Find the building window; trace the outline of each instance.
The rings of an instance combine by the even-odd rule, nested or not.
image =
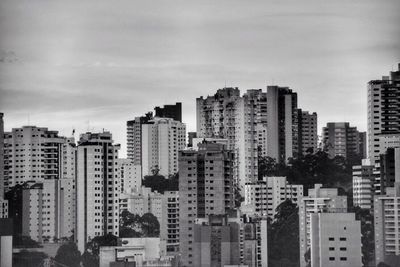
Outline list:
[[[329,261],[335,261],[335,257],[329,257]]]
[[[347,257],[340,257],[340,261],[347,261]]]

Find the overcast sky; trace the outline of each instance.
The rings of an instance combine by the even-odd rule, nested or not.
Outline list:
[[[242,93],[249,88],[264,88],[272,84],[290,87],[298,93],[299,105],[302,109],[318,112],[320,129],[327,121],[348,121],[362,130],[366,130],[366,86],[368,81],[388,74],[400,61],[400,0],[316,1],[133,1],[1,1],[0,3],[0,112],[5,112],[5,130],[27,124],[48,127],[69,137],[74,127],[76,132],[110,130],[116,142],[121,143],[123,157],[126,150],[126,121],[152,110],[153,106],[183,102],[183,119],[189,130],[195,131],[195,98],[212,94],[223,85],[240,87]]]

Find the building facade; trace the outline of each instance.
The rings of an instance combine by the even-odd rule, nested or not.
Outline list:
[[[374,198],[375,244],[375,259],[376,263],[384,262],[392,266],[399,266],[400,262],[400,220],[399,216],[400,212],[400,185],[398,181],[395,186],[396,187],[387,188],[385,195],[376,195]]]
[[[357,207],[357,206],[363,209],[372,209],[373,205],[373,197],[376,192],[375,187],[376,182],[380,179],[380,174],[375,165],[372,165],[369,159],[362,160],[362,165],[355,165],[352,167],[353,185],[353,205]]]
[[[109,233],[118,236],[119,232],[119,204],[120,180],[117,168],[119,145],[113,144],[112,136],[110,132],[94,133],[88,132],[80,136],[77,149],[76,183],[76,220],[75,239],[78,245],[78,249],[83,253],[87,242],[94,237],[104,235]]]
[[[121,193],[131,193],[138,192],[142,186],[142,181],[141,166],[137,165],[134,165],[132,161],[128,159],[118,159],[118,170],[120,179],[120,187]]]
[[[297,158],[299,149],[299,127],[297,103],[297,94],[287,87],[271,86],[267,86],[267,134],[268,156],[273,158],[280,162],[286,162],[290,158]]]
[[[311,239],[310,245],[311,257],[311,267],[362,267],[361,234],[361,221],[356,221],[354,213],[315,213],[311,215],[310,227]]]
[[[163,195],[162,212],[162,218],[160,224],[160,239],[165,242],[166,246],[166,251],[167,255],[175,255],[179,253],[179,191],[165,191]]]
[[[316,112],[311,113],[307,111],[303,111],[300,109],[298,109],[299,136],[299,155],[305,155],[309,153],[315,153],[318,148],[318,123],[317,125],[318,120]]]
[[[154,117],[151,112],[145,114],[145,116],[137,117],[133,120],[127,121],[127,158],[132,161],[134,165],[139,166],[143,165],[142,164],[142,125],[146,123]]]
[[[154,215],[157,219],[161,226],[162,219],[162,215],[163,203],[164,199],[163,195],[157,192],[152,192],[151,188],[141,187],[137,192],[121,194],[120,199],[120,211],[126,210],[133,214],[137,215],[142,216],[146,213],[150,213]]]
[[[155,112],[155,117],[166,118],[170,118],[176,121],[182,122],[182,103],[178,102],[176,104],[172,105],[165,105],[162,107],[158,107],[158,106],[154,108]]]
[[[358,131],[356,127],[351,127],[348,122],[329,122],[323,129],[323,143],[324,149],[329,155],[329,157],[333,158],[336,156],[340,156],[350,160],[359,161],[366,158],[364,146],[365,148],[366,144],[362,141],[366,139],[363,137],[365,134]]]
[[[75,197],[73,179],[47,179],[40,183],[31,183],[25,186],[23,190],[22,201],[22,235],[27,236],[40,243],[45,242],[56,242],[60,239],[69,239],[73,234],[75,223]]]
[[[384,195],[386,192],[386,188],[393,187],[397,178],[400,182],[400,147],[389,147],[384,154],[380,154],[380,164],[379,162],[380,175],[379,192],[377,193]]]
[[[293,185],[288,183],[286,177],[264,177],[263,180],[258,181],[253,183],[246,184],[245,189],[245,200],[243,204],[251,206],[255,213],[261,216],[267,216],[271,218],[275,216],[277,207],[286,200],[291,200],[294,204],[298,205],[303,197],[303,185]]]
[[[186,125],[178,121],[168,118],[157,118],[157,117],[147,123],[142,125],[142,164],[143,176],[150,175],[154,173],[157,173],[166,177],[176,174],[178,171],[178,152],[186,147]]]
[[[379,162],[379,154],[382,153],[381,147],[381,138],[400,134],[400,113],[398,112],[400,97],[400,63],[398,69],[399,70],[391,72],[389,76],[383,76],[381,80],[371,80],[368,84],[368,155],[374,164]]]
[[[338,196],[338,188],[322,188],[322,184],[315,184],[314,188],[308,190],[308,195],[301,200],[299,208],[299,224],[300,254],[300,267],[306,267],[307,265],[305,258],[305,254],[310,250],[311,242],[311,231],[310,226],[311,218],[311,214],[318,213],[347,213],[347,196]]]
[[[226,149],[224,145],[211,143],[204,143],[199,145],[198,151],[192,150],[181,151],[179,155],[179,238],[182,266],[195,266],[194,241],[194,226],[197,218],[205,218],[209,215],[225,215],[230,209],[234,208],[234,199],[233,176],[232,169],[234,158],[232,151]]]
[[[58,179],[62,178],[63,172],[62,162],[63,146],[66,142],[66,138],[59,136],[57,131],[51,131],[46,128],[31,126],[25,126],[21,128],[15,128],[10,132],[5,133],[4,137],[5,177],[5,187],[7,189],[18,184],[22,184],[28,181],[41,182],[47,179]]]

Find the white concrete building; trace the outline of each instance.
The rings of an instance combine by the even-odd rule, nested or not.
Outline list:
[[[354,213],[315,213],[311,215],[310,227],[311,239],[311,267],[362,267],[363,265],[362,261],[361,240],[361,221],[356,221]]]
[[[22,203],[23,201],[22,222],[22,235],[29,236],[34,240],[40,242],[55,242],[59,239],[64,238],[70,238],[73,234],[75,223],[75,203],[73,183],[73,179],[47,179],[40,183],[32,183],[23,190]]]
[[[253,183],[247,183],[245,186],[245,199],[244,204],[251,206],[255,213],[261,216],[267,216],[273,219],[276,213],[276,209],[280,204],[286,200],[290,200],[298,206],[303,196],[303,185],[293,185],[288,183],[286,177],[264,177],[262,181],[258,181]]]
[[[134,165],[132,161],[128,159],[118,159],[118,170],[121,181],[120,187],[121,193],[129,193],[138,192],[142,186],[142,182],[141,167],[140,165]]]
[[[375,236],[375,259],[376,263],[384,262],[393,266],[399,266],[391,264],[400,264],[400,183],[400,179],[396,181],[394,188],[386,188],[386,195],[375,195],[374,200]]]
[[[78,143],[77,154],[77,172],[76,181],[77,213],[75,235],[79,250],[83,253],[87,242],[92,238],[110,233],[116,236],[119,236],[119,207],[120,189],[119,187],[120,179],[117,168],[119,144],[114,146],[111,133],[106,132],[100,133],[88,133],[82,134]]]
[[[125,193],[120,196],[120,211],[126,210],[133,214],[141,216],[146,213],[150,213],[154,215],[157,219],[161,226],[163,210],[162,212],[163,206],[164,196],[157,192],[152,192],[151,188],[141,187],[138,192],[130,193]]]
[[[165,191],[163,195],[162,214],[160,224],[160,237],[161,241],[165,242],[166,246],[166,255],[174,255],[179,253],[179,191]]]
[[[168,118],[157,118],[157,117],[142,125],[142,164],[143,176],[150,175],[155,171],[158,170],[158,174],[168,177],[178,172],[178,151],[183,150],[186,145],[186,127],[184,123]]]
[[[373,204],[374,186],[377,179],[379,179],[380,173],[374,165],[371,165],[370,159],[362,159],[362,165],[357,165],[352,167],[353,183],[353,205],[360,207],[363,209],[372,209]]]
[[[46,179],[60,179],[62,176],[62,154],[63,146],[66,142],[66,138],[58,136],[58,131],[50,131],[46,128],[31,126],[25,126],[21,128],[15,128],[10,132],[6,132],[4,136],[5,176],[5,184],[6,189],[13,186],[29,181],[42,182]]]
[[[316,213],[343,213],[347,212],[347,196],[338,196],[338,188],[322,188],[322,184],[315,184],[314,188],[308,190],[308,196],[303,197],[300,203],[299,208],[299,224],[300,252],[300,267],[306,267],[306,263],[304,255],[310,248],[311,241],[310,236],[311,230],[310,228],[311,214]]]
[[[267,108],[266,106],[267,102],[266,93],[259,89],[248,90],[243,96],[237,99],[235,103],[236,107],[235,122],[236,125],[235,130],[235,139],[236,165],[238,169],[238,176],[240,189],[243,191],[247,182],[254,182],[258,180],[258,146],[265,147],[265,143],[258,144],[259,139],[258,132],[263,125],[266,129],[267,119],[266,112]]]

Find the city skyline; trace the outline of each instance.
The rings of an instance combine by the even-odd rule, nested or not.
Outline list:
[[[254,3],[250,5],[234,1],[226,9],[226,3],[192,3],[179,1],[179,5],[124,2],[124,10],[114,4],[102,2],[95,6],[86,3],[74,4],[39,2],[34,4],[27,2],[1,1],[0,43],[0,106],[5,115],[5,131],[28,124],[60,131],[60,135],[69,136],[75,128],[77,133],[106,129],[113,133],[114,140],[122,145],[121,156],[126,154],[126,121],[142,115],[157,106],[182,102],[183,119],[188,131],[195,131],[196,97],[211,95],[219,88],[237,86],[243,95],[247,89],[260,88],[265,91],[267,85],[288,86],[299,94],[299,107],[318,113],[319,133],[326,122],[349,122],[363,132],[367,129],[367,82],[388,74],[388,70],[395,70],[399,60],[400,42],[397,24],[400,5],[397,1],[388,1],[383,5],[376,1],[326,3],[313,1],[307,4],[290,1],[283,3]],[[321,101],[321,95],[330,101]]]

